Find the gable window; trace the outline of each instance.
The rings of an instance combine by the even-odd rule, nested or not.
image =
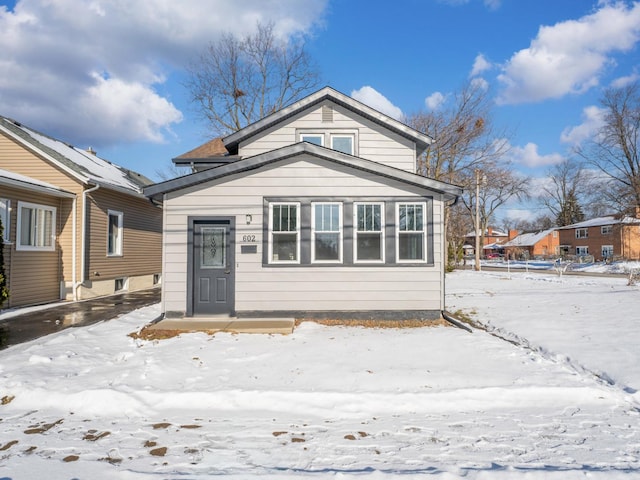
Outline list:
[[[320,133],[305,133],[300,135],[300,141],[302,141],[310,143],[321,146],[324,146],[324,134]]]
[[[347,154],[354,155],[354,135],[334,134],[330,135],[331,141],[331,149],[342,152]]]
[[[384,263],[384,236],[383,232],[384,220],[384,209],[382,203],[354,203],[354,259],[356,263],[369,262],[377,262]]]
[[[606,225],[601,227],[601,234],[604,235],[610,235],[612,232],[612,225]]]
[[[425,253],[426,227],[424,219],[426,207],[424,203],[398,203],[397,208],[396,235],[396,250],[398,262],[422,262],[426,260]]]
[[[10,217],[10,200],[0,198],[0,222],[2,226],[3,230],[3,241],[7,244],[10,240],[10,225],[9,221]]]
[[[40,250],[53,251],[55,248],[55,224],[56,208],[48,206],[34,204],[23,202],[18,202],[17,237],[17,244],[16,248],[19,250]]]
[[[342,263],[342,238],[343,234],[342,225],[342,203],[312,203],[312,262],[317,263]]]
[[[586,228],[577,228],[575,232],[576,238],[588,238],[588,229]]]
[[[107,256],[121,256],[123,253],[123,213],[109,210],[108,213],[108,229],[107,252]]]
[[[299,203],[273,203],[269,205],[269,257],[271,263],[299,263],[300,253],[300,207]]]
[[[602,258],[609,258],[613,257],[614,253],[613,249],[613,245],[603,245],[601,250],[602,256]]]

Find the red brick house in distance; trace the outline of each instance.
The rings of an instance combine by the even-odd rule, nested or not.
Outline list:
[[[617,216],[613,215],[596,218],[559,228],[560,254],[564,257],[569,258],[574,257],[593,256],[595,261],[609,260],[615,258],[630,260],[640,260],[640,208],[638,208],[635,217],[627,216]]]

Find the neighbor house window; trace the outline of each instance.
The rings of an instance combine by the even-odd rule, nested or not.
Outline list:
[[[349,154],[354,156],[354,135],[333,134],[330,136],[331,140],[331,148],[334,150]]]
[[[3,229],[3,242],[10,242],[10,200],[0,198],[0,221],[2,225]]]
[[[123,213],[109,210],[108,213],[108,229],[107,254],[110,256],[121,256],[123,253]]]
[[[398,262],[406,262],[425,261],[426,225],[424,220],[426,207],[425,203],[398,203],[397,208],[396,235],[396,250]]]
[[[305,133],[300,135],[300,141],[302,141],[314,144],[321,146],[324,146],[324,134],[320,133]]]
[[[608,258],[613,257],[614,252],[613,249],[613,245],[603,245],[601,250],[602,254],[602,258]]]
[[[323,263],[342,263],[342,203],[312,203],[312,262]]]
[[[611,225],[601,226],[601,234],[604,235],[610,235],[612,232],[612,227]]]
[[[576,238],[588,238],[588,229],[586,228],[577,228],[575,234],[576,232]]]
[[[379,262],[384,263],[384,218],[383,213],[384,209],[382,203],[354,203],[354,256],[355,262]]]
[[[586,246],[577,246],[576,249],[576,255],[588,255],[588,247]]]
[[[55,250],[55,226],[56,208],[48,206],[34,204],[22,202],[18,202],[17,237],[17,249],[22,250]]]
[[[269,205],[269,215],[270,219],[269,228],[270,239],[269,246],[271,263],[299,263],[300,253],[300,205],[297,203],[273,203]]]

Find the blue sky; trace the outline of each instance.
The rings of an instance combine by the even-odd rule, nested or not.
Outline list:
[[[171,159],[210,139],[203,124],[198,123],[186,97],[184,67],[211,41],[227,30],[242,35],[254,27],[257,20],[274,22],[281,35],[307,34],[307,48],[319,66],[324,83],[392,115],[410,114],[428,108],[442,108],[435,99],[450,100],[452,93],[468,80],[482,81],[496,100],[495,123],[513,131],[511,158],[521,172],[540,178],[550,166],[562,160],[599,125],[602,116],[597,104],[603,88],[640,79],[640,1],[568,0],[313,0],[147,0],[143,2],[111,2],[96,0],[21,0],[0,3],[0,113],[76,146],[92,146],[104,158],[157,179],[156,171],[168,167]]]

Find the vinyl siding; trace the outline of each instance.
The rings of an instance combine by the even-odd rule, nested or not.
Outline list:
[[[124,196],[113,191],[101,188],[89,194],[89,217],[90,229],[88,233],[89,259],[87,266],[87,279],[100,280],[153,274],[161,272],[161,252],[162,212],[160,208],[151,204],[147,199],[130,196]],[[123,256],[107,256],[107,214],[109,210],[123,212]]]
[[[331,105],[333,109],[333,122],[322,122],[322,104],[317,105],[268,130],[259,134],[240,145],[239,152],[243,157],[249,157],[299,142],[299,137],[297,133],[301,130],[312,130],[317,132],[328,131],[357,131],[356,140],[358,144],[355,154],[360,157],[407,171],[411,173],[416,173],[415,159],[416,155],[414,143],[409,140],[386,129],[380,125],[370,121],[344,108],[325,101],[324,105]]]
[[[438,195],[434,195],[433,215],[434,227],[434,266],[314,266],[274,267],[262,265],[263,213],[263,197],[304,197],[318,199],[324,197],[343,198],[355,201],[365,198],[422,197],[427,193],[423,190],[344,167],[330,166],[313,157],[304,155],[291,160],[282,161],[249,174],[237,175],[203,185],[192,187],[167,195],[164,205],[163,307],[165,312],[185,312],[187,293],[187,233],[189,216],[236,216],[236,308],[237,312],[296,310],[316,311],[335,310],[442,310],[442,202]],[[241,254],[241,239],[244,234],[256,234],[258,254]],[[245,219],[246,214],[252,214],[252,223],[247,225]]]
[[[2,308],[10,308],[52,302],[60,299],[61,266],[60,262],[61,250],[58,242],[63,208],[63,204],[71,203],[71,199],[62,199],[21,189],[3,186],[0,194],[3,198],[7,198],[11,201],[10,222],[10,243],[6,243],[4,250],[5,272],[7,276],[10,297]],[[17,237],[17,219],[18,211],[17,207],[19,201],[42,205],[56,208],[56,246],[54,251],[28,251],[16,249]]]

